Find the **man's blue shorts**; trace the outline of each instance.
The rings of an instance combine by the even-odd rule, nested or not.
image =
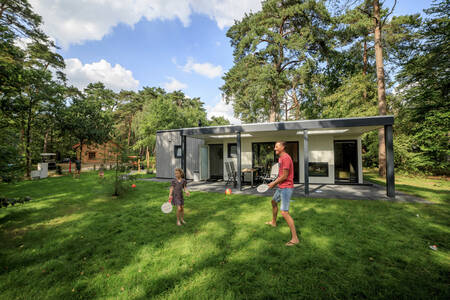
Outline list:
[[[281,211],[288,211],[289,209],[290,201],[294,188],[278,188],[273,196],[273,200],[276,202],[280,202],[281,200]]]

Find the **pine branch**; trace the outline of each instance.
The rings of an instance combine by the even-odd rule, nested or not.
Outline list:
[[[383,27],[389,15],[391,15],[393,12],[397,3],[397,0],[394,0],[394,4],[390,12],[385,16],[384,20],[383,20],[380,28],[384,28]]]

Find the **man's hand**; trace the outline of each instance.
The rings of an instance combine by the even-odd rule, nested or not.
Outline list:
[[[190,192],[186,190],[186,195],[189,197],[190,196]]]
[[[271,190],[275,185],[275,181],[272,182],[268,184],[268,185]]]
[[[173,199],[173,196],[169,196],[168,198],[168,202],[171,203]]]

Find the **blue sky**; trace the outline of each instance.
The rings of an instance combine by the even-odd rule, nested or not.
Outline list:
[[[232,108],[221,101],[221,93],[219,88],[223,83],[221,77],[233,64],[232,49],[225,33],[235,19],[240,19],[244,13],[260,10],[260,0],[254,0],[85,0],[81,1],[29,0],[36,11],[43,16],[44,31],[54,39],[61,48],[60,53],[66,61],[66,72],[71,83],[82,88],[89,82],[101,81],[114,90],[127,89],[137,90],[145,86],[160,86],[168,90],[181,89],[190,97],[200,97],[205,104],[209,115],[223,115],[235,123],[239,122],[232,115]],[[418,13],[431,5],[431,0],[415,1],[398,0],[394,15]],[[386,0],[386,5],[392,6],[394,0]]]

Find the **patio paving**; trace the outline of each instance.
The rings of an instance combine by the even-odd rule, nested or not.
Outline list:
[[[431,202],[416,196],[397,191],[395,201],[386,196],[386,187],[371,183],[367,183],[362,185],[310,184],[309,187],[310,192],[309,197],[312,198],[330,198],[339,199],[362,200],[380,200],[396,202],[421,203],[426,203],[433,204]],[[198,182],[188,181],[189,191],[199,191],[224,193],[226,188],[230,188],[234,194],[247,194],[263,196],[272,196],[274,192],[270,190],[264,193],[259,193],[256,191],[256,187],[252,188],[248,185],[243,186],[241,191],[233,187],[233,184],[226,185],[225,181],[209,182]],[[295,184],[294,194],[293,197],[305,197],[303,184]],[[160,182],[169,182],[173,179],[150,178],[152,179],[140,179],[140,180]]]

